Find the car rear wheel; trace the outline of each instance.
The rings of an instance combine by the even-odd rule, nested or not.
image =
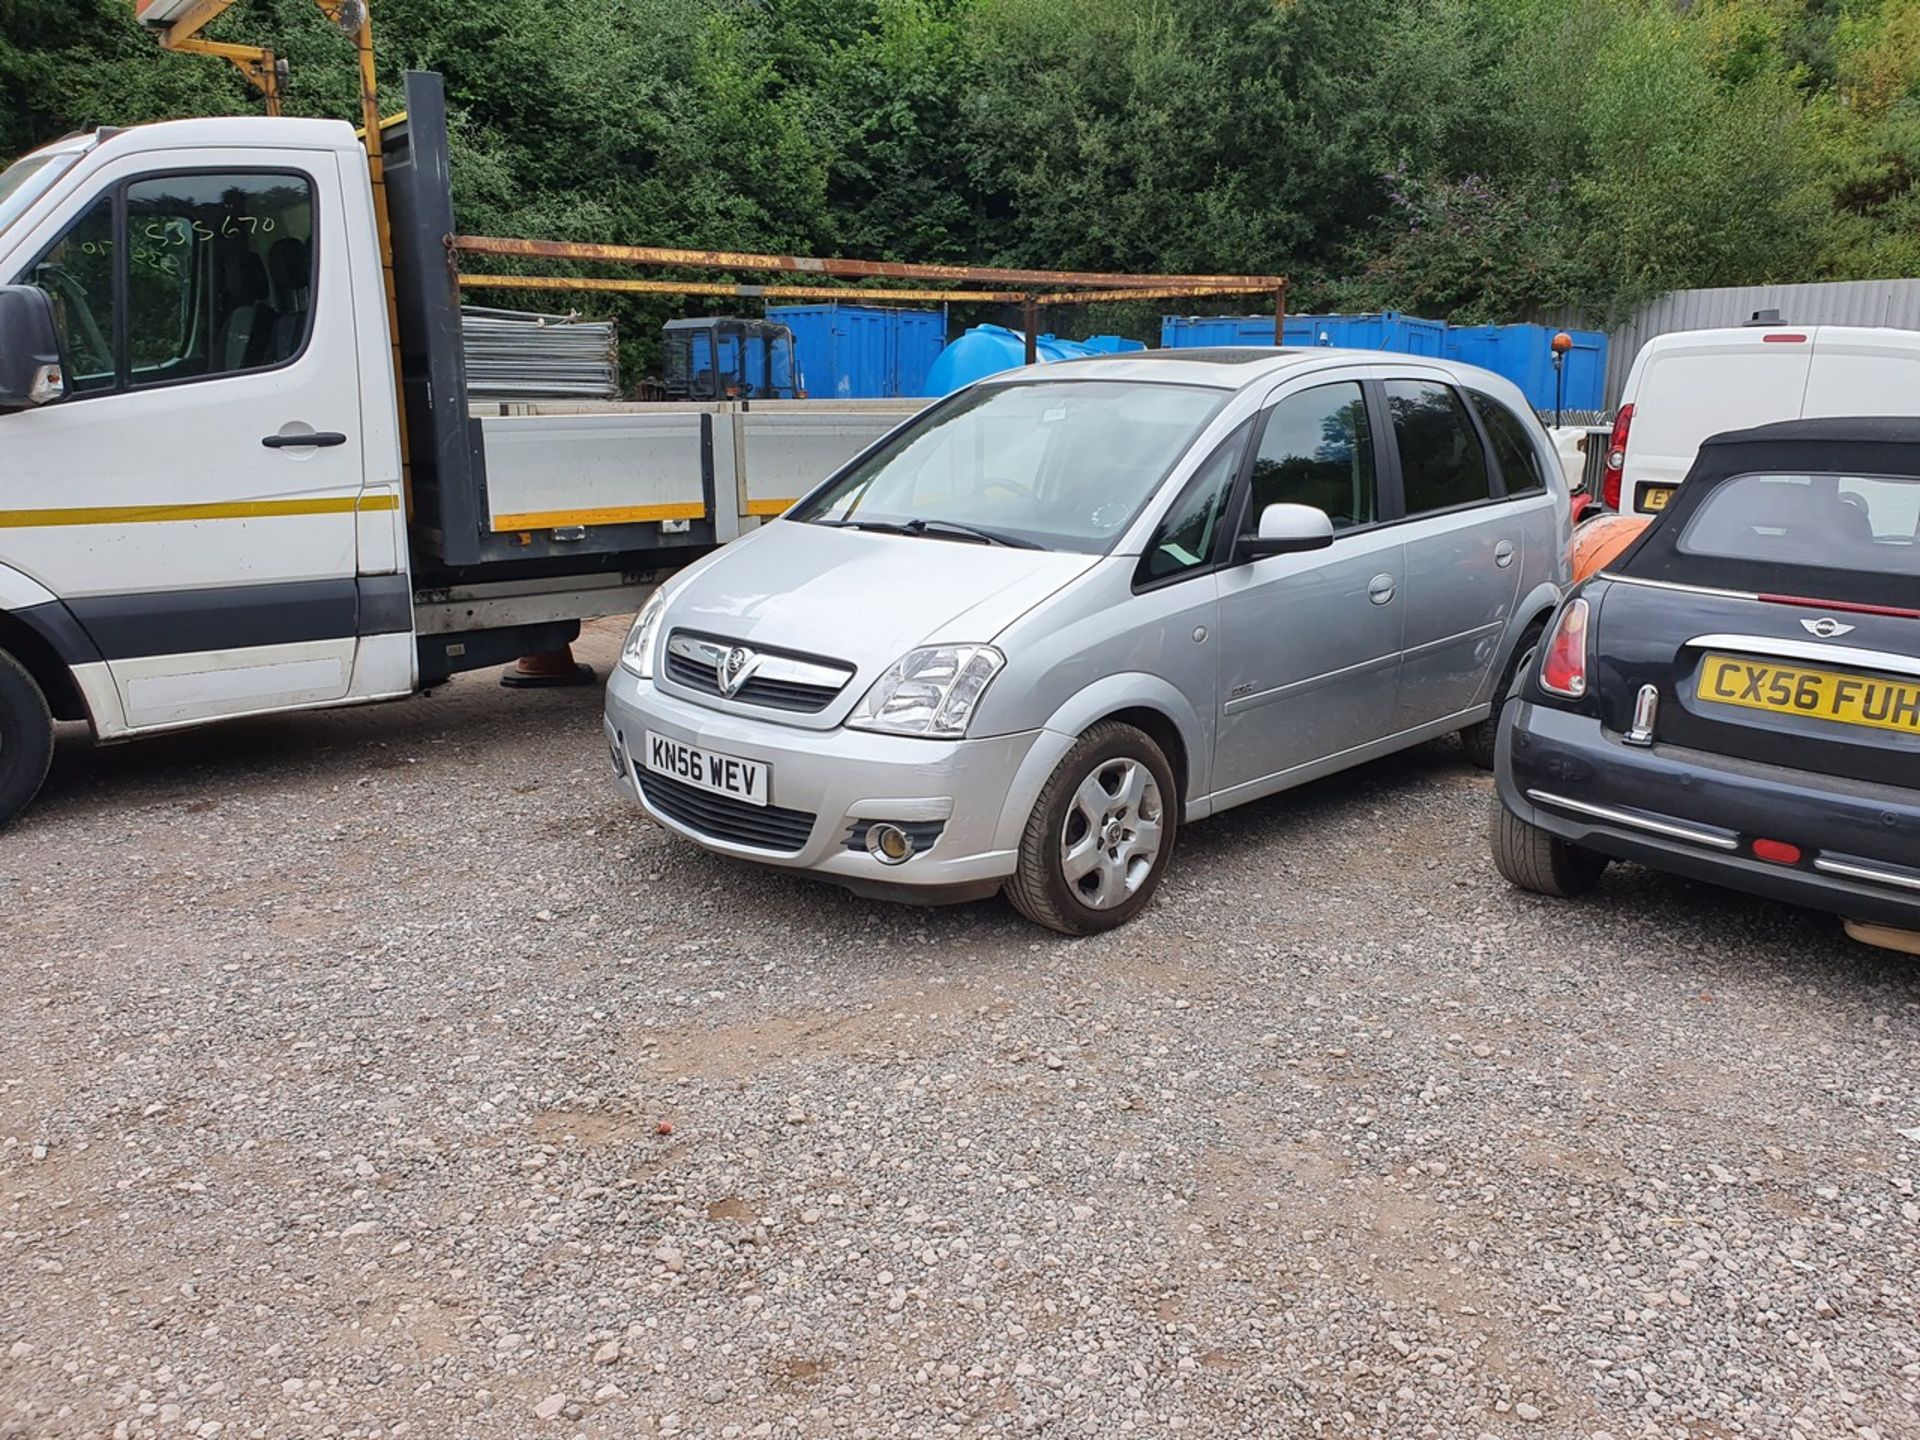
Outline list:
[[[1555,898],[1572,898],[1592,891],[1609,863],[1608,857],[1554,836],[1539,827],[1517,817],[1498,801],[1494,804],[1490,839],[1494,863],[1500,874],[1515,887]]]
[[[1029,920],[1064,934],[1089,935],[1121,926],[1149,903],[1170,858],[1178,826],[1178,797],[1170,764],[1154,740],[1135,726],[1105,721],[1084,733],[1044,785],[1022,837],[1017,871],[1005,888],[1010,901]]]
[[[1522,635],[1494,693],[1492,710],[1487,719],[1460,731],[1465,753],[1470,762],[1483,769],[1491,770],[1494,765],[1499,722],[1517,678],[1533,655],[1544,632],[1545,621],[1535,621]]]
[[[0,651],[0,827],[27,805],[38,791],[49,769],[53,746],[52,720],[46,699],[31,675],[9,655]]]

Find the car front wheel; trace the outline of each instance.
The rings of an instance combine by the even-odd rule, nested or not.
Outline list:
[[[1069,935],[1089,935],[1124,924],[1148,904],[1171,855],[1178,825],[1178,796],[1170,764],[1155,740],[1134,726],[1110,721],[1093,726],[1078,740],[1044,786],[1023,834],[1016,873],[1005,888],[1010,900],[1029,920]]]

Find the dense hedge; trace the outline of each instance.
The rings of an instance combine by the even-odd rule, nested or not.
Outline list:
[[[456,112],[461,224],[473,232],[1072,267],[1285,271],[1297,279],[1294,308],[1392,308],[1468,321],[1576,314],[1603,320],[1649,294],[1675,286],[1920,274],[1920,107],[1920,0],[1042,0],[373,0],[384,84],[412,65],[444,72]],[[163,54],[133,26],[128,0],[0,0],[0,151],[11,153],[81,125],[253,108],[242,84],[218,61]],[[215,32],[274,42],[293,64],[293,112],[352,115],[352,56],[308,0],[249,0]],[[1057,317],[1064,328],[1154,329],[1151,308]],[[621,310],[640,351],[668,306],[594,306]]]

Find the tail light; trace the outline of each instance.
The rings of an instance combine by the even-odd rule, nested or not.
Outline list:
[[[1618,512],[1621,508],[1621,497],[1624,462],[1635,405],[1629,403],[1621,408],[1615,419],[1606,451],[1602,485],[1602,499],[1606,508]]]
[[[1555,695],[1576,699],[1583,697],[1587,689],[1586,661],[1589,606],[1585,598],[1575,597],[1562,609],[1545,643],[1539,678],[1542,688]]]

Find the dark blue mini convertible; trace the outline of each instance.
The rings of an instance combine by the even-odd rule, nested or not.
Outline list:
[[[1503,709],[1497,741],[1493,855],[1502,874],[1519,887],[1562,898],[1592,889],[1611,859],[1622,859],[1837,913],[1861,926],[1920,931],[1920,419],[1795,420],[1711,437],[1669,507],[1623,555],[1564,601]]]

